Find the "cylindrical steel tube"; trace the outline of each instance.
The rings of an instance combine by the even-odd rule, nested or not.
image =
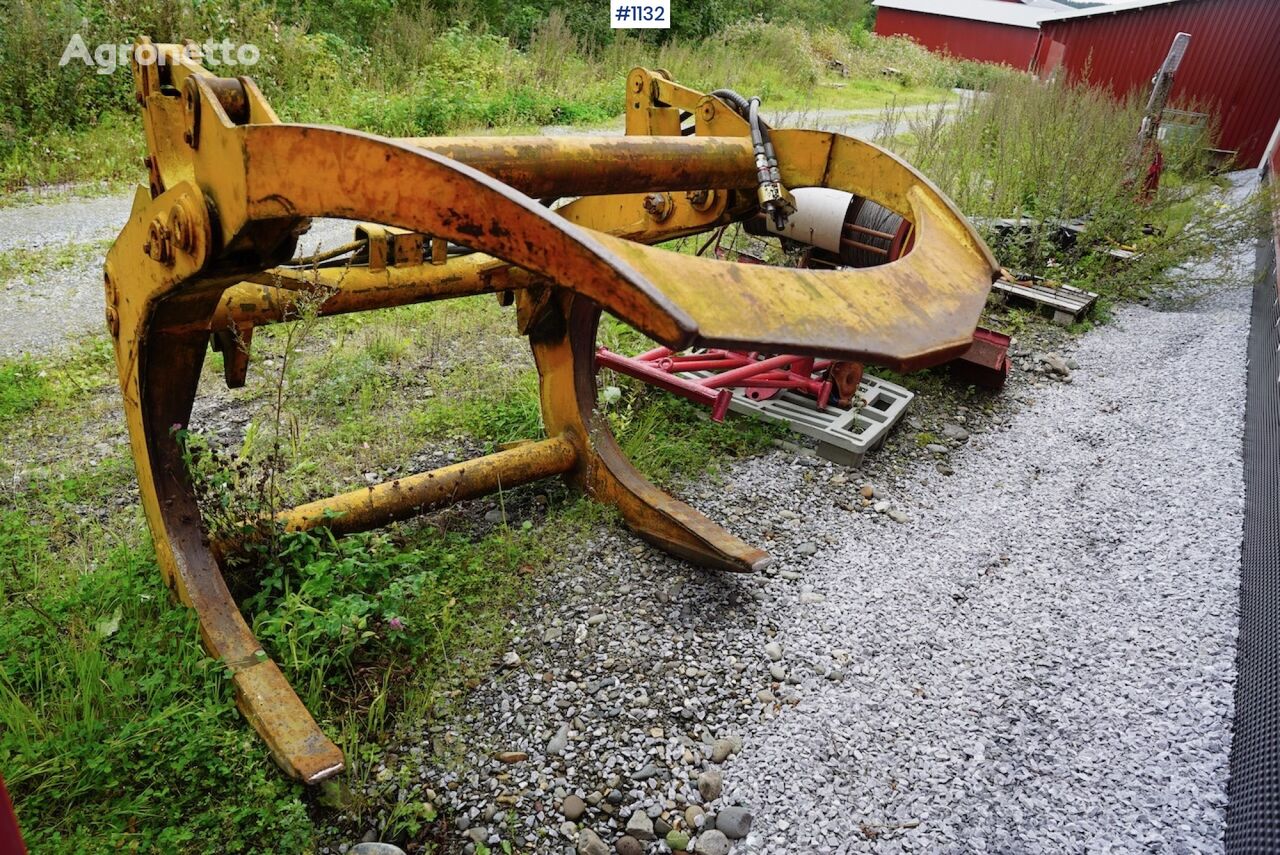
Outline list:
[[[604,367],[681,396],[691,401],[711,407],[713,421],[723,421],[731,398],[731,391],[727,389],[715,391],[698,382],[689,380],[656,367],[647,361],[625,357],[601,347],[596,350],[596,368]]]
[[[365,266],[319,268],[277,269],[250,276],[224,293],[211,320],[195,322],[190,326],[220,331],[241,324],[265,325],[295,318],[299,297],[309,293],[324,293],[328,295],[318,307],[318,314],[324,316],[391,307],[523,287],[530,277],[526,272],[491,257],[479,253],[453,258],[444,266],[422,264],[403,267],[390,266],[381,271],[371,271]]]
[[[744,383],[750,386],[750,379],[756,375],[764,372],[782,368],[791,363],[800,363],[805,361],[805,357],[785,354],[768,358],[706,378],[705,384],[712,387],[730,387]]]
[[[547,137],[543,136],[497,137],[437,137],[397,139],[399,143],[437,153],[466,164],[536,198],[708,189],[746,189],[755,187],[754,159],[750,139],[743,137],[605,136]]]
[[[277,519],[287,530],[296,531],[325,526],[337,533],[364,531],[414,516],[429,509],[488,494],[568,471],[577,463],[577,452],[572,442],[562,436],[524,444],[486,456],[302,505],[278,514]]]

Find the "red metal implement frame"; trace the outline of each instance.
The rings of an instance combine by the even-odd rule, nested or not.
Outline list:
[[[627,357],[599,347],[596,354],[597,368],[607,368],[671,392],[694,402],[710,406],[713,421],[724,421],[734,388],[742,388],[753,400],[765,400],[787,389],[796,390],[815,398],[823,410],[829,404],[833,386],[831,382],[819,376],[830,367],[832,361],[792,355],[766,356],[752,352],[708,349],[686,354],[679,354],[660,347],[634,357]],[[697,371],[713,371],[709,377],[692,379],[679,375]]]
[[[724,421],[734,389],[741,389],[750,400],[767,400],[786,390],[796,391],[815,399],[819,410],[826,410],[835,391],[843,406],[850,403],[861,376],[861,366],[795,355],[776,355],[712,348],[681,354],[661,346],[631,358],[599,346],[596,353],[597,370],[605,367],[711,408],[712,421]],[[974,382],[992,388],[1000,388],[1008,371],[1007,337],[979,328],[975,331],[974,346],[951,364]],[[841,244],[893,262],[911,249],[914,239],[914,229],[903,219],[892,233],[849,221],[844,224]],[[762,259],[716,246],[716,257],[724,258],[733,251],[741,264],[764,264]],[[687,377],[694,372],[713,372],[704,377]],[[889,242],[887,246],[870,245],[866,240]],[[822,261],[823,267],[839,262],[834,258]],[[849,376],[849,367],[856,368],[856,374]],[[845,384],[839,390],[834,379]]]

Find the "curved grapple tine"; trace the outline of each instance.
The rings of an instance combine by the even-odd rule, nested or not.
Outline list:
[[[200,269],[209,256],[211,235],[206,227],[192,231],[187,249],[174,253],[166,263],[153,260],[143,248],[158,239],[152,227],[157,217],[179,209],[203,209],[202,196],[186,181],[164,195],[162,205],[139,190],[130,219],[108,256],[105,277],[108,326],[112,334],[141,501],[150,527],[162,576],[179,599],[197,613],[203,646],[232,672],[238,706],[268,744],[275,760],[290,775],[310,784],[337,773],[344,767],[342,752],[324,735],[276,665],[263,650],[240,613],[210,548],[175,432],[188,424],[208,342],[208,332],[167,333],[166,300]],[[212,312],[220,292],[208,289],[194,294],[183,310]]]

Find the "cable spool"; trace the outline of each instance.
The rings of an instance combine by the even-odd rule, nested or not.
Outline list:
[[[871,267],[897,260],[909,249],[911,225],[896,213],[870,200],[855,196],[851,201],[844,222],[840,243],[840,261],[843,266],[862,268]]]
[[[897,260],[910,250],[913,238],[913,227],[904,218],[883,206],[866,198],[830,188],[805,187],[792,189],[796,210],[781,229],[766,221],[748,221],[747,230],[753,234],[771,233],[812,248],[807,253],[806,266],[822,268],[868,268]]]

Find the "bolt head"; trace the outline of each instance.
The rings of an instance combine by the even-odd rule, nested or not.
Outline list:
[[[716,199],[715,191],[705,189],[686,191],[686,198],[693,209],[699,212],[706,212],[711,208]]]
[[[643,202],[644,209],[649,216],[656,221],[661,222],[669,217],[674,207],[670,198],[667,194],[654,192],[646,195]]]

